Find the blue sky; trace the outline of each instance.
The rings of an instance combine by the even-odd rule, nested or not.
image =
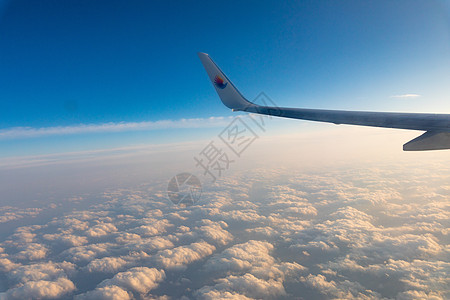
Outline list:
[[[16,1],[3,1],[0,10],[0,131],[5,132],[17,127],[43,128],[112,123],[146,122],[227,116],[233,115],[220,102],[209,82],[196,54],[200,51],[209,53],[248,98],[252,98],[263,90],[280,106],[288,106],[345,109],[431,112],[450,112],[448,83],[450,79],[450,20],[449,5],[443,1],[302,1],[284,3],[269,1],[186,2],[180,1]],[[175,142],[198,138],[208,138],[217,129],[170,128],[166,129],[50,135],[0,139],[0,156],[36,154],[117,147],[145,143]],[[419,97],[392,97],[416,93]]]

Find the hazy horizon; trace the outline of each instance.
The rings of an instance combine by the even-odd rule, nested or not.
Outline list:
[[[449,151],[403,152],[401,146],[423,132],[328,124],[253,115],[227,110],[216,94],[196,54],[207,51],[249,100],[267,97],[277,106],[352,110],[450,113],[450,5],[445,1],[237,1],[219,2],[145,1],[53,1],[1,0],[0,6],[0,299],[367,299],[450,299],[450,180]]]

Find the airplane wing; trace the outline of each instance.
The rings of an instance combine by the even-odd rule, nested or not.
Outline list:
[[[295,108],[287,108],[271,106],[263,106],[252,103],[245,98],[228,78],[213,61],[207,53],[197,53],[211,81],[223,104],[234,111],[239,111],[276,116],[281,117],[340,124],[344,124],[402,129],[425,131],[425,133],[403,145],[403,151],[412,151],[435,150],[450,149],[450,114],[397,113],[384,112],[351,111]]]

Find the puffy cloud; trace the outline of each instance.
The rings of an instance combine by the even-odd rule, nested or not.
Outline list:
[[[286,215],[306,216],[317,216],[317,209],[306,199],[304,197],[307,193],[285,186],[278,186],[273,188],[273,191],[269,194],[270,201],[267,205],[272,210],[276,213],[282,213]]]
[[[225,292],[226,299],[241,299],[236,295],[240,294],[250,298],[267,299],[277,298],[286,294],[285,290],[281,281],[272,279],[266,280],[258,278],[248,273],[241,276],[237,276],[231,275],[222,279],[218,279],[216,284],[213,286],[207,286],[200,289],[195,294],[202,299],[210,299],[214,296],[221,297]]]
[[[5,258],[0,258],[0,270],[3,272],[8,272],[11,270],[16,268],[20,266],[20,264],[15,263],[10,260],[11,259]]]
[[[444,298],[440,295],[437,293],[433,292],[429,292],[413,290],[409,290],[398,294],[397,299],[400,300],[443,300]]]
[[[120,232],[116,238],[116,242],[120,244],[127,244],[141,239],[141,237],[140,235],[126,232]]]
[[[38,215],[42,210],[41,208],[22,208],[7,206],[2,206],[4,207],[0,207],[0,223],[4,223],[15,220],[21,219],[27,217],[33,217]]]
[[[123,288],[126,290],[144,294],[148,293],[151,290],[158,286],[159,283],[165,279],[165,272],[162,270],[158,270],[154,268],[140,267],[135,267],[125,272],[117,273],[112,279],[108,279],[100,283],[99,287],[112,286],[118,286]]]
[[[432,285],[434,292],[443,294],[448,293],[448,287],[450,284],[450,280],[447,275],[450,271],[450,263],[442,261],[436,261],[432,262],[423,260],[414,260],[410,262],[402,260],[396,260],[390,259],[382,264],[362,264],[347,257],[346,258],[325,264],[321,267],[326,268],[355,279],[370,275],[373,282],[383,282],[383,280],[395,280],[400,284],[407,287],[411,291],[422,291],[427,292]],[[408,293],[402,296],[406,297]]]
[[[45,240],[54,241],[60,242],[61,244],[69,246],[80,246],[88,243],[88,239],[86,237],[82,236],[78,236],[70,234],[64,233],[58,233],[54,234],[44,234],[43,237]]]
[[[302,220],[297,217],[292,217],[287,216],[287,217],[282,214],[278,213],[272,213],[266,218],[271,227],[275,229],[283,235],[287,235],[288,236],[294,233],[302,231],[306,228],[311,227],[311,221]]]
[[[140,267],[136,267],[123,272],[117,273],[113,278],[102,281],[95,290],[77,296],[76,299],[114,299],[121,300],[134,298],[132,293],[146,294],[151,290],[157,287],[165,278],[165,272],[162,270],[158,270],[154,268]]]
[[[447,202],[446,196],[442,195],[436,195],[435,198],[442,198],[442,200],[431,199],[426,203],[414,203],[402,204],[400,205],[396,203],[387,203],[385,209],[384,213],[388,216],[407,221],[409,220],[415,223],[422,222],[440,222],[448,220],[450,217],[450,212],[449,210],[450,206]],[[429,194],[424,195],[423,198],[428,198],[433,192],[429,190]]]
[[[136,251],[138,250],[148,252],[155,252],[153,251],[174,247],[174,245],[170,238],[171,237],[154,236],[147,238],[136,238],[131,241],[127,241],[123,247],[131,251]]]
[[[329,252],[337,252],[341,249],[338,248],[335,243],[331,241],[326,241],[320,240],[320,236],[314,240],[310,241],[306,244],[295,244],[290,246],[291,250],[297,248],[301,250],[305,251],[308,253],[316,251]]]
[[[10,242],[10,244],[18,245],[22,244],[31,243],[33,242],[36,236],[36,234],[32,232],[37,229],[39,229],[39,227],[33,228],[35,227],[20,227],[18,228],[17,228],[15,233],[13,234],[8,242]]]
[[[49,224],[58,226],[60,228],[64,228],[68,229],[72,231],[83,231],[87,230],[89,226],[89,222],[87,221],[83,221],[79,219],[69,216],[68,216],[61,219],[56,219]]]
[[[331,245],[333,243],[337,245],[342,244],[354,247],[363,247],[371,243],[371,239],[373,234],[381,230],[372,224],[373,217],[361,211],[349,206],[339,209],[330,215],[330,219],[316,225],[312,228],[305,231],[305,233],[315,237],[319,246],[321,240],[324,244]],[[312,243],[310,246],[314,246]]]
[[[8,273],[8,277],[12,280],[16,282],[20,282],[24,283],[29,281],[48,280],[54,280],[55,278],[64,277],[69,273],[72,273],[75,269],[75,265],[69,262],[64,261],[59,263],[51,262],[38,263],[34,264],[20,266],[12,270]]]
[[[134,299],[132,293],[128,292],[122,288],[114,285],[109,285],[111,286],[99,287],[84,294],[77,295],[74,299],[81,300],[127,300]]]
[[[279,232],[271,227],[267,226],[263,227],[249,228],[245,230],[248,233],[255,235],[255,234],[261,236],[265,238],[273,238],[279,235]]]
[[[277,265],[276,264],[276,268],[280,270],[282,274],[282,276],[286,278],[287,279],[294,280],[298,279],[300,274],[305,273],[308,269],[305,267],[295,262],[284,262]]]
[[[84,261],[90,261],[97,257],[101,255],[106,255],[110,248],[114,246],[114,244],[108,243],[103,243],[99,244],[93,244],[82,246],[73,247],[66,250],[60,254],[67,259],[75,262]]]
[[[248,273],[267,280],[275,278],[279,280],[291,279],[298,276],[308,269],[296,263],[282,262],[284,263],[277,263],[271,253],[275,246],[267,242],[251,240],[245,243],[238,244],[226,249],[221,253],[215,255],[208,260],[204,267],[208,272],[223,273],[227,274],[232,273],[238,273],[236,274]]]
[[[144,220],[140,221],[146,224],[141,226],[134,229],[134,232],[142,236],[150,236],[159,235],[166,232],[168,228],[173,227],[173,225],[169,221],[165,219],[161,220],[149,219],[142,219]]]
[[[47,247],[41,244],[33,243],[29,243],[24,247],[25,249],[17,253],[16,256],[18,259],[29,260],[35,260],[42,259],[46,257],[48,251]]]
[[[93,209],[92,206],[90,210],[77,210],[66,216],[65,217],[65,218],[74,219],[82,222],[86,221],[90,221],[103,222],[111,221],[111,218],[108,217],[109,211],[107,211],[99,209]]]
[[[59,298],[69,293],[73,292],[76,288],[73,282],[66,278],[59,278],[54,281],[41,280],[37,281],[30,281],[23,284],[17,287],[10,289],[4,293],[0,293],[0,298],[9,299],[52,299]]]
[[[306,277],[301,279],[306,283],[306,284],[318,290],[322,293],[327,295],[336,297],[347,298],[351,297],[351,295],[347,293],[340,291],[337,286],[336,282],[332,281],[327,281],[326,277],[320,274],[318,275],[313,275],[311,274]]]
[[[267,268],[274,264],[274,258],[269,254],[272,249],[273,251],[273,245],[267,242],[266,242],[252,240],[245,243],[236,245],[224,250],[223,252],[210,258],[205,265],[205,269],[212,271],[248,271],[255,268]]]
[[[204,225],[196,228],[196,232],[200,234],[203,239],[211,242],[216,243],[221,246],[225,245],[232,241],[233,237],[228,231],[224,230],[228,225],[223,221],[215,223],[210,220],[203,220]]]
[[[87,268],[89,272],[98,272],[113,273],[125,266],[127,265],[127,261],[120,257],[106,257],[99,259],[95,259],[88,264]]]
[[[188,209],[174,206],[165,198],[165,183],[150,184],[138,189],[119,189],[102,194],[95,203],[81,210],[71,209],[44,225],[19,227],[0,244],[0,269],[5,275],[1,285],[8,289],[0,298],[33,295],[45,297],[72,298],[75,285],[80,299],[152,299],[158,296],[148,295],[158,286],[157,294],[165,294],[176,299],[189,296],[208,299],[290,298],[303,293],[309,298],[351,298],[450,299],[448,291],[450,270],[446,259],[450,250],[448,243],[448,218],[449,167],[445,164],[438,164],[423,175],[424,169],[407,168],[400,163],[396,166],[371,168],[367,165],[339,169],[330,167],[326,172],[301,170],[264,170],[237,172],[217,184],[205,188],[203,202]],[[187,268],[192,263],[197,269],[181,273],[177,270]],[[163,284],[161,268],[169,280]],[[143,265],[146,270],[136,270]]]
[[[105,236],[113,232],[116,232],[117,230],[116,226],[111,223],[101,223],[89,228],[86,232],[86,234],[91,237],[100,237]]]
[[[407,234],[396,236],[385,235],[381,233],[382,234],[375,234],[371,243],[365,247],[362,247],[362,250],[368,253],[375,253],[380,256],[384,257],[401,258],[415,257],[416,258],[439,254],[443,249],[436,238],[436,237],[431,234],[416,235],[414,234]]]
[[[224,219],[228,221],[237,221],[251,223],[255,223],[262,222],[267,218],[264,216],[259,214],[256,210],[252,209],[222,211],[219,209],[212,209],[208,212],[210,216],[219,216]]]
[[[205,257],[210,255],[216,250],[215,246],[209,244],[203,241],[184,246],[180,246],[173,249],[168,249],[160,251],[154,256],[158,264],[163,267],[169,269],[184,269],[187,265],[191,263],[202,259]]]
[[[204,287],[196,292],[196,296],[198,299],[209,300],[218,300],[216,299],[225,300],[249,300],[254,299],[241,294],[235,292],[231,292],[226,290],[217,290],[211,287]]]
[[[73,282],[67,278],[68,274],[72,274],[75,270],[75,265],[68,262],[55,263],[51,262],[17,266],[16,268],[9,270],[7,276],[10,281],[15,283],[15,285],[4,293],[0,295],[0,299],[31,299],[54,298],[58,298],[69,293],[73,292],[76,288]]]
[[[366,289],[358,283],[345,280],[338,283],[332,280],[328,281],[324,275],[320,274],[316,275],[310,274],[307,276],[300,279],[308,286],[316,290],[325,295],[329,298],[342,299],[382,299],[381,295],[372,291],[373,290]]]

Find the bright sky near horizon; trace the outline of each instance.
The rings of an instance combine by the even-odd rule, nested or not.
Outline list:
[[[278,106],[354,110],[450,113],[450,0],[175,1],[171,0],[0,0],[0,300],[33,299],[160,299],[312,299],[450,299],[450,176],[449,151],[402,151],[402,145],[423,133],[414,131],[331,124],[253,115],[229,110],[221,103],[196,53],[207,52],[250,101],[263,92]]]
[[[304,1],[284,3],[277,1],[193,2],[169,1],[33,1],[13,0],[0,3],[0,156],[27,155],[118,147],[137,144],[173,142],[207,137],[218,130],[211,127],[223,127],[223,120],[209,117],[228,117],[233,114],[223,106],[211,86],[196,54],[200,51],[209,53],[250,100],[263,90],[280,106],[366,110],[403,111],[449,113],[450,49],[450,7],[446,1]],[[288,124],[301,128],[295,119]]]

